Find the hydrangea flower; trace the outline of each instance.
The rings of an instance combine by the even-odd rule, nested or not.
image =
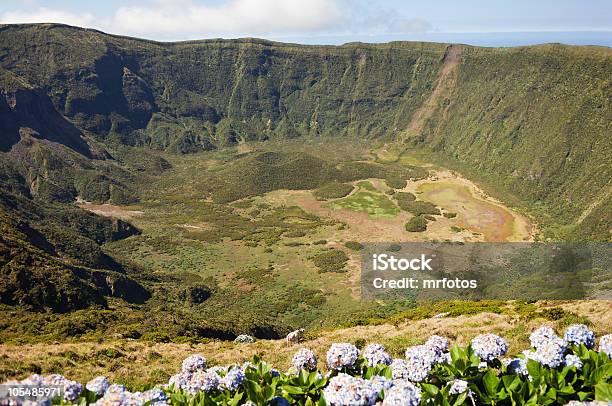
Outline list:
[[[142,395],[143,403],[150,402],[154,403],[159,402],[166,402],[168,398],[166,394],[159,388],[152,388],[142,393]]]
[[[607,354],[608,356],[612,358],[612,334],[609,334],[605,335],[600,338],[599,347],[599,352],[603,352]]]
[[[240,334],[242,335],[238,335],[234,340],[235,343],[252,343],[255,341],[254,337],[244,334]]]
[[[333,343],[327,353],[326,360],[327,364],[330,369],[339,370],[346,367],[352,367],[358,359],[359,355],[359,350],[354,345],[347,343]]]
[[[127,390],[128,389],[124,386],[120,384],[112,384],[108,386],[107,392],[117,393],[126,392]]]
[[[221,380],[219,376],[216,372],[206,371],[197,371],[192,374],[186,387],[187,392],[192,395],[196,394],[197,392],[202,391],[208,392],[212,390],[218,389],[220,384]]]
[[[173,389],[178,389],[182,390],[186,389],[188,385],[191,378],[191,373],[187,373],[181,372],[174,375],[169,378],[168,386],[172,386],[175,388]]]
[[[571,344],[577,345],[584,344],[588,348],[593,348],[595,344],[595,335],[593,331],[589,330],[587,326],[583,324],[575,324],[570,326],[566,329],[564,337],[567,342]]]
[[[450,382],[449,381],[450,386],[450,390],[449,391],[450,394],[461,394],[466,392],[467,391],[469,395],[472,391],[468,389],[468,382],[464,380],[458,379],[456,379]]]
[[[511,374],[526,376],[528,375],[527,364],[526,359],[520,358],[515,358],[511,359],[503,360],[507,368],[507,371]]]
[[[312,371],[316,370],[318,361],[316,355],[312,350],[306,348],[302,348],[296,352],[292,360],[292,364],[298,371],[302,369]]]
[[[449,344],[447,339],[444,337],[437,335],[433,335],[426,341],[425,345],[437,351],[438,352],[447,352],[449,348]]]
[[[479,335],[472,340],[471,344],[475,354],[483,361],[489,362],[498,357],[505,355],[508,349],[508,343],[501,337],[491,333]]]
[[[190,373],[194,372],[198,370],[204,370],[206,367],[206,362],[207,364],[206,358],[198,354],[194,354],[184,359],[182,363],[182,372],[186,373]]]
[[[34,386],[57,385],[61,385],[66,378],[60,375],[54,374],[55,375],[50,375],[46,378],[38,374],[33,374],[19,383],[23,385]],[[55,381],[49,381],[52,377]]]
[[[566,345],[565,341],[556,335],[555,331],[549,327],[543,326],[534,331],[530,336],[530,341],[533,348],[537,349],[544,345],[555,344],[561,347]]]
[[[530,334],[530,340],[532,345],[535,349],[535,351],[524,351],[523,353],[525,357],[536,361],[545,366],[556,368],[564,363],[564,355],[567,349],[567,342],[563,339],[557,336],[553,329],[549,327],[541,327]]]
[[[110,384],[107,378],[103,376],[98,376],[90,380],[86,385],[86,389],[91,392],[95,393],[98,397],[102,395],[109,389]]]
[[[63,384],[64,394],[64,400],[68,401],[72,401],[76,399],[80,395],[83,390],[83,386],[81,383],[67,379]]]
[[[269,403],[270,406],[289,406],[290,404],[288,400],[283,397],[279,396],[272,398]]]
[[[574,367],[577,369],[581,369],[583,365],[583,363],[579,357],[575,355],[571,354],[569,354],[565,356],[565,362],[564,362],[566,366]]]
[[[98,399],[92,406],[122,406],[133,405],[135,406],[141,404],[132,398],[132,394],[128,392],[113,392],[107,391],[102,398]]]
[[[375,375],[370,378],[370,380],[376,389],[380,392],[388,389],[394,385],[393,381],[383,376],[377,375]]]
[[[383,406],[418,406],[421,400],[421,390],[409,381],[401,380],[394,381],[394,386],[385,391],[385,397],[382,403]]]
[[[391,356],[387,353],[384,346],[379,344],[370,344],[364,349],[363,354],[368,366],[372,367],[381,364],[390,365],[392,360]]]
[[[73,401],[80,395],[83,390],[83,385],[78,382],[70,380],[61,375],[57,374],[53,374],[43,378],[38,375],[33,375],[26,380],[30,383],[26,383],[31,386],[35,382],[39,382],[35,385],[41,386],[45,385],[52,386],[62,386],[64,395],[63,396],[64,400],[69,401]]]
[[[221,380],[221,385],[225,388],[231,391],[235,390],[244,382],[245,378],[245,374],[241,369],[237,368],[231,368],[227,373]]]
[[[549,343],[543,343],[534,351],[524,351],[523,353],[526,358],[534,360],[545,366],[552,368],[556,368],[564,363],[564,355],[565,349],[553,341]]]
[[[406,360],[397,358],[392,360],[392,362],[390,366],[392,371],[392,375],[393,379],[409,379],[410,374],[408,362]]]
[[[417,346],[409,347],[405,354],[409,372],[408,379],[414,382],[420,382],[427,378],[432,368],[438,359],[438,355],[434,349],[426,345],[419,345]]]
[[[354,377],[341,373],[330,379],[328,386],[323,391],[323,395],[326,401],[329,406],[353,406],[361,405],[366,406],[375,404],[379,393],[378,388],[370,381]]]

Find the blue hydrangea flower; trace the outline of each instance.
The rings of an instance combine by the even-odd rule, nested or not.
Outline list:
[[[393,382],[392,380],[385,377],[383,376],[375,375],[370,378],[371,382],[378,391],[379,392],[386,390],[393,386]]]
[[[512,359],[508,359],[503,362],[507,366],[507,371],[511,374],[526,376],[528,375],[527,364],[526,359],[520,358],[514,358]]]
[[[292,360],[292,364],[298,371],[302,369],[312,371],[316,370],[317,366],[318,360],[315,354],[312,350],[306,348],[302,348],[296,352]]]
[[[323,395],[326,401],[329,406],[354,406],[361,405],[366,406],[375,404],[379,394],[378,388],[370,381],[355,377],[342,373],[336,376],[331,378],[327,386],[323,391]]]
[[[574,367],[577,369],[581,369],[583,365],[583,363],[579,357],[575,355],[571,354],[569,354],[565,356],[565,365],[570,367]]]
[[[482,361],[489,362],[498,357],[505,355],[508,349],[508,344],[503,338],[494,334],[488,333],[479,335],[472,340],[471,344],[474,352]]]
[[[538,349],[540,346],[545,345],[555,344],[560,347],[567,345],[564,340],[557,336],[554,330],[549,327],[544,326],[535,330],[530,336],[530,341],[533,348]]]
[[[327,353],[326,360],[327,364],[330,369],[339,370],[346,367],[352,367],[358,359],[359,355],[359,350],[354,345],[347,343],[333,343]]]
[[[193,395],[200,391],[208,392],[219,388],[221,380],[219,376],[216,372],[208,371],[196,371],[191,375],[188,383],[186,387],[186,391],[190,394]]]
[[[103,376],[98,376],[90,380],[86,385],[86,389],[89,391],[94,393],[99,396],[103,395],[109,388],[110,384],[107,378]]]
[[[564,338],[568,343],[576,345],[584,344],[588,348],[593,348],[595,344],[595,335],[593,331],[589,330],[587,326],[583,324],[575,324],[570,326],[566,329]]]
[[[409,347],[406,351],[405,355],[408,366],[409,373],[407,378],[411,381],[416,382],[420,382],[426,379],[434,365],[436,364],[439,356],[434,349],[426,345],[416,345],[418,346]]]
[[[184,359],[182,363],[182,372],[187,373],[191,373],[200,370],[206,369],[206,362],[207,364],[206,358],[198,354],[194,354]]]
[[[83,389],[83,385],[78,382],[70,380],[66,380],[63,385],[64,395],[64,400],[68,401],[72,401],[78,398],[78,396],[82,393]]]
[[[237,368],[231,368],[227,373],[221,380],[221,385],[225,388],[231,391],[235,390],[243,383],[246,378],[244,373],[241,369]]]
[[[547,343],[545,342],[541,343],[538,348],[534,351],[524,351],[523,353],[526,358],[534,360],[545,366],[552,368],[556,368],[564,363],[564,356],[565,348],[559,346],[556,342],[552,341]]]
[[[389,365],[391,364],[392,360],[391,356],[387,353],[384,346],[379,344],[370,344],[364,349],[363,354],[368,366],[372,367],[380,364]]]
[[[421,400],[421,390],[412,383],[405,380],[394,380],[394,386],[385,391],[385,397],[382,403],[383,406],[418,406]]]
[[[182,390],[186,389],[189,384],[189,382],[191,378],[191,373],[190,373],[181,372],[174,375],[169,378],[168,386],[173,386],[175,390]]]
[[[612,334],[609,334],[605,335],[600,338],[599,347],[599,352],[603,352],[607,354],[608,356],[612,358]]]
[[[392,375],[393,379],[409,379],[410,373],[410,369],[407,360],[397,358],[392,360],[392,362],[390,366],[392,371]]]
[[[278,396],[273,398],[272,398],[269,403],[269,406],[289,406],[290,404],[288,400],[283,397]]]

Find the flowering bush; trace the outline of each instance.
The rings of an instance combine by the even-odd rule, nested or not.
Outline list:
[[[59,375],[33,375],[21,381],[6,382],[7,385],[58,386],[62,389],[61,396],[52,399],[54,404],[155,406],[168,405],[186,406],[229,405],[382,405],[528,405],[593,404],[612,401],[612,335],[603,336],[599,342],[599,350],[595,351],[596,337],[585,325],[569,326],[562,338],[548,327],[539,328],[530,335],[531,348],[517,357],[500,359],[509,350],[506,341],[493,333],[476,336],[467,348],[449,347],[448,340],[439,336],[433,336],[421,345],[410,347],[405,351],[405,358],[391,358],[382,345],[370,343],[361,353],[355,346],[345,343],[332,344],[326,356],[328,371],[324,373],[317,371],[317,358],[313,351],[303,348],[297,351],[292,361],[293,367],[289,372],[279,371],[257,357],[240,365],[206,367],[206,359],[200,355],[192,355],[183,361],[180,371],[163,384],[143,392],[131,392],[101,376],[94,378],[84,386]],[[9,404],[19,405],[32,404],[22,399]],[[51,399],[33,404],[48,405]]]

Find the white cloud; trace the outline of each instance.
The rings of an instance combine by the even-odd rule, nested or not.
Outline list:
[[[77,14],[59,10],[42,7],[31,11],[7,11],[0,16],[0,23],[6,24],[25,23],[51,23],[53,22],[79,26],[84,27],[91,27],[95,20],[93,15],[88,13]]]
[[[0,15],[0,23],[21,23],[54,22],[99,29],[111,33],[163,40],[177,40],[216,37],[242,37],[246,36],[281,37],[320,35],[344,35],[352,33],[373,34],[426,32],[432,29],[431,24],[423,19],[411,19],[398,16],[396,11],[384,8],[368,1],[346,0],[225,0],[213,5],[206,5],[195,0],[155,0],[151,2],[141,2],[139,6],[125,6],[117,8],[105,19],[86,13],[79,13],[43,7],[8,11]]]
[[[190,0],[171,1],[167,0],[159,0],[151,7],[122,7],[117,10],[112,22],[115,31],[140,35],[155,35],[165,37],[206,36],[234,36],[303,33],[330,29],[342,22],[343,16],[341,9],[335,0],[233,0],[214,6],[199,5]]]

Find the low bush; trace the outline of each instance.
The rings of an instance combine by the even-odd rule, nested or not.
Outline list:
[[[457,215],[457,213],[453,212],[444,212],[443,215],[444,217],[449,218],[455,218]]]
[[[407,184],[407,180],[403,178],[396,176],[391,176],[385,179],[385,184],[386,182],[387,186],[393,189],[401,189],[405,188]]]
[[[405,228],[408,232],[421,232],[426,231],[427,227],[427,221],[424,217],[420,216],[416,216],[412,218],[406,223]]]
[[[440,215],[440,211],[434,204],[430,202],[418,201],[410,201],[401,203],[398,201],[400,208],[413,214],[417,216],[428,214],[431,215]]]
[[[354,189],[353,185],[345,183],[335,182],[329,182],[318,188],[313,191],[315,198],[319,200],[324,200],[336,198],[341,198],[347,196]]]
[[[332,250],[325,251],[318,254],[313,258],[313,262],[319,269],[319,273],[330,272],[345,272],[345,266],[348,261],[348,256],[344,251],[336,249],[330,249]]]
[[[363,249],[364,248],[362,244],[358,242],[354,241],[349,241],[344,244],[345,246],[346,247],[354,251],[359,251]]]

